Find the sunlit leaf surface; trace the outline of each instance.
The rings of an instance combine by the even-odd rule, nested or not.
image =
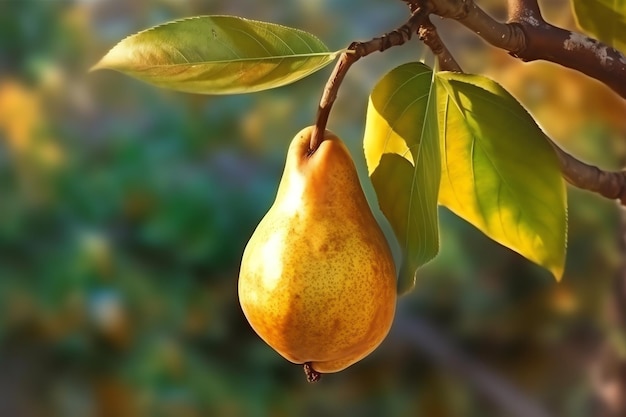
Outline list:
[[[567,203],[565,185],[560,173],[556,156],[551,146],[532,118],[514,98],[495,82],[480,76],[446,73],[439,73],[437,77],[438,105],[442,136],[442,175],[439,199],[441,203],[485,233],[489,237],[551,271],[558,280],[562,275],[564,266],[567,229],[566,209]]]
[[[365,130],[364,147],[368,170],[382,211],[390,223],[403,251],[403,259],[398,286],[400,293],[412,288],[415,282],[415,272],[418,267],[431,259],[437,254],[439,246],[437,200],[440,177],[440,162],[436,107],[432,70],[421,63],[409,63],[396,68],[384,76],[376,85],[370,96]]]
[[[232,16],[201,16],[166,23],[125,38],[109,51],[93,69],[113,69],[160,87],[186,92],[210,94],[228,94],[253,92],[281,86],[294,82],[315,72],[333,61],[337,53],[329,51],[319,39],[307,32],[275,24],[250,20]]]

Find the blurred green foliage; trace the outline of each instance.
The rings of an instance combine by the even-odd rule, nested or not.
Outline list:
[[[170,19],[199,14],[233,14],[295,26],[315,33],[333,50],[354,40],[372,37],[398,25],[406,16],[402,2],[359,1],[356,8],[348,2],[274,1],[247,2],[142,0],[76,1],[10,0],[0,3],[0,416],[43,416],[344,416],[503,416],[508,414],[478,394],[481,390],[461,378],[449,364],[433,361],[397,329],[373,355],[342,373],[327,376],[317,385],[307,385],[299,368],[284,361],[252,332],[239,308],[236,293],[238,262],[249,235],[273,199],[289,139],[304,125],[311,124],[327,71],[274,91],[233,97],[205,97],[159,90],[113,72],[86,73],[89,67],[123,36]],[[416,289],[400,301],[397,324],[423,316],[478,362],[482,362],[559,415],[586,416],[590,388],[585,367],[594,347],[611,331],[604,309],[619,256],[616,243],[617,215],[613,203],[579,191],[570,190],[568,263],[563,283],[556,285],[548,274],[494,243],[448,212],[441,212],[442,253],[421,271]],[[397,64],[426,54],[417,46],[372,58],[354,67],[344,85],[329,126],[347,140],[364,180],[366,176],[361,147],[367,96],[376,79]],[[585,143],[609,144],[598,155],[612,155],[607,129],[596,129],[601,121],[590,120]],[[486,54],[482,45],[466,44],[456,31],[458,55]],[[370,183],[363,181],[369,197],[373,196]]]

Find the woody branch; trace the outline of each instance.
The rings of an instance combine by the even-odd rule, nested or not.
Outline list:
[[[626,57],[616,49],[581,34],[556,27],[547,23],[543,18],[536,0],[509,0],[509,22],[499,22],[490,16],[471,0],[401,0],[409,6],[411,13],[410,19],[398,29],[366,42],[353,42],[340,57],[325,87],[318,110],[310,145],[312,153],[319,145],[331,111],[341,84],[352,64],[369,54],[405,44],[415,32],[439,60],[441,70],[462,72],[461,68],[438,35],[435,27],[430,20],[430,14],[457,20],[493,46],[509,51],[511,55],[525,61],[542,59],[579,71],[604,83],[621,96],[626,98]],[[569,183],[579,188],[591,191],[610,199],[616,199],[626,206],[626,171],[606,171],[581,161],[566,152],[548,138],[557,154],[563,176]]]

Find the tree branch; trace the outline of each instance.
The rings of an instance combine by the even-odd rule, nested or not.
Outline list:
[[[603,196],[610,199],[619,199],[622,205],[626,205],[626,171],[620,171],[613,172],[602,170],[594,166],[585,163],[575,158],[563,150],[548,138],[549,142],[554,148],[559,160],[561,172],[566,181],[579,188],[598,193]]]
[[[550,61],[581,72],[604,83],[622,97],[626,99],[626,57],[616,49],[584,35],[559,28],[543,22],[538,25],[524,21],[518,22],[526,36],[525,48],[514,52],[515,56],[527,61],[542,59]]]
[[[523,46],[525,41],[524,34],[518,27],[497,21],[490,16],[471,0],[431,0],[433,4],[433,13],[446,18],[450,18],[458,21],[481,37],[489,43],[500,48],[510,51],[515,49],[519,49]]]
[[[487,14],[471,0],[429,0],[433,5],[433,13],[457,20],[494,46],[509,51],[512,55],[525,61],[544,60],[556,63],[583,73],[604,83],[622,97],[626,99],[626,56],[616,49],[582,34],[562,29],[549,24],[544,20],[535,1],[529,0],[509,0],[509,23],[498,22]]]
[[[509,18],[510,21],[518,21],[523,20],[524,17],[529,18],[540,18],[541,14],[539,6],[537,0],[508,0]]]
[[[536,36],[546,36],[545,33],[552,34],[564,32],[572,33],[549,25],[542,20],[536,0],[509,0],[510,17],[519,21],[511,24],[497,22],[476,5],[472,0],[405,0],[412,13],[410,19],[398,29],[366,42],[353,42],[340,57],[328,80],[321,98],[310,143],[310,152],[315,151],[321,142],[331,110],[341,84],[351,65],[361,58],[378,51],[384,51],[394,46],[402,45],[411,39],[413,33],[418,33],[420,38],[432,51],[438,59],[441,70],[462,72],[461,68],[439,36],[436,29],[430,20],[431,13],[456,19],[494,45],[523,55],[533,49],[526,46],[527,41],[526,31],[522,29],[524,24],[539,28]],[[611,199],[619,199],[622,204],[626,206],[626,171],[608,172],[580,161],[564,151],[550,139],[546,138],[556,151],[563,177],[571,184],[579,188],[594,192]],[[589,53],[573,47],[569,52],[573,55],[587,56],[588,62],[599,62],[584,54]],[[622,57],[623,69],[626,72],[626,58]],[[620,82],[621,87],[626,95],[626,83]],[[562,47],[563,54],[567,55],[566,43]],[[626,73],[622,76],[621,81],[626,80]],[[610,81],[606,84],[615,90]],[[542,49],[542,44],[533,48]],[[606,71],[599,75],[606,75]]]

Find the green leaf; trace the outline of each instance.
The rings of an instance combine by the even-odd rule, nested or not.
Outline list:
[[[275,24],[250,20],[232,16],[200,16],[163,24],[127,37],[110,50],[92,69],[113,69],[160,87],[186,92],[210,94],[224,94],[247,93],[281,86],[294,82],[315,72],[334,60],[338,52],[330,52],[320,40],[307,32]]]
[[[364,150],[369,173],[382,211],[390,223],[403,251],[403,262],[399,272],[398,292],[405,292],[414,286],[416,269],[434,257],[439,250],[439,240],[437,200],[441,170],[435,95],[432,70],[421,63],[409,63],[398,67],[387,74],[377,83],[370,96],[367,114],[364,141]]]
[[[580,28],[596,37],[603,42],[620,50],[626,52],[626,0],[572,0],[573,9],[577,23]]]
[[[566,188],[560,172],[556,154],[533,119],[513,97],[495,82],[480,76],[445,73],[439,73],[437,77],[438,105],[442,135],[442,175],[439,201],[458,215],[471,223],[492,239],[551,271],[557,280],[562,276],[564,267],[567,229]]]

